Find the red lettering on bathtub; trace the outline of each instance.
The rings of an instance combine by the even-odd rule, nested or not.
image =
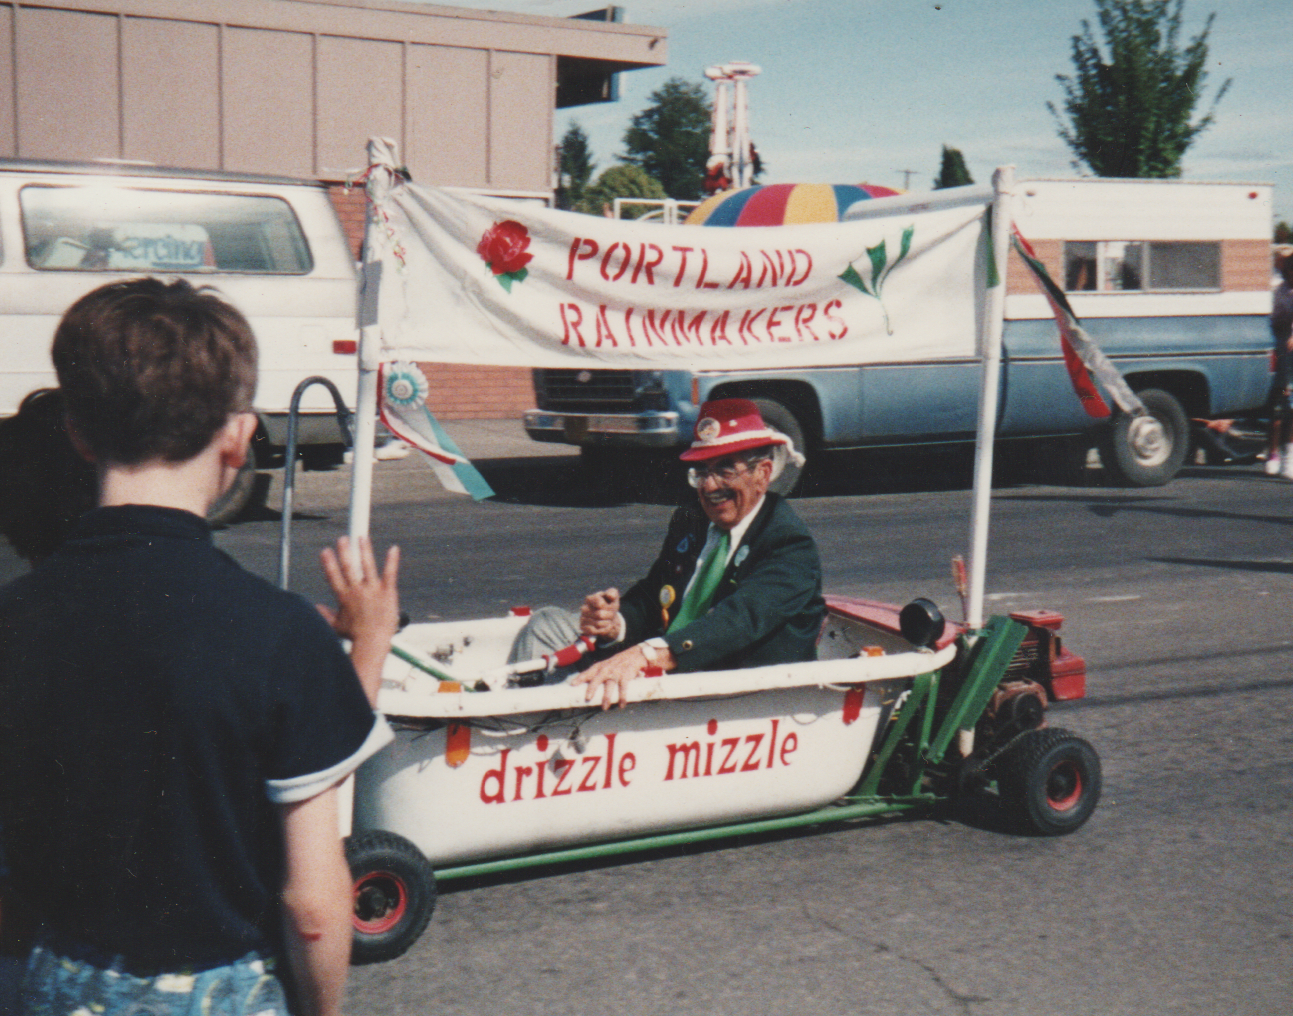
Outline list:
[[[598,790],[597,785],[592,781],[598,776],[598,766],[601,761],[601,755],[586,755],[580,760],[584,763],[585,775],[578,788],[578,792],[586,792]]]
[[[733,737],[731,738],[724,738],[721,742],[722,747],[726,748],[727,750],[719,767],[718,774],[728,774],[736,771],[736,761],[732,758],[740,741],[740,737]],[[666,779],[670,778],[666,775]]]
[[[757,732],[743,736],[718,737],[719,723],[711,718],[705,727],[710,739],[704,741],[688,739],[680,743],[665,745],[668,755],[663,781],[705,776],[752,772],[791,764],[790,756],[798,749],[798,737],[793,731],[785,734],[779,741],[780,719],[771,719],[769,733]],[[765,737],[769,740],[766,754],[761,750]],[[742,743],[748,746],[744,753],[738,749]],[[717,769],[712,765],[717,758]],[[703,770],[700,762],[704,758]]]
[[[487,771],[482,779],[480,793],[481,798],[484,803],[505,803],[504,792],[508,757],[512,749],[504,749],[501,753],[500,764],[499,768]],[[488,789],[492,779],[497,788],[494,792]]]
[[[549,754],[550,741],[547,735],[540,734],[533,744],[540,756],[534,759],[526,749],[503,749],[497,757],[497,766],[487,769],[480,781],[480,799],[487,804],[535,800],[578,793],[629,787],[637,759],[633,752],[616,752],[616,733],[606,734],[606,750],[604,754],[592,753],[579,754],[572,758],[563,758],[555,751]],[[532,760],[527,765],[519,761],[528,757]]]
[[[528,801],[628,788],[638,767],[636,754],[617,745],[618,733],[608,733],[603,746],[595,735],[589,744],[581,742],[585,750],[564,758],[572,744],[564,740],[552,745],[547,735],[539,734],[531,746],[500,750],[495,765],[487,769],[480,780],[479,797],[486,804]],[[789,766],[800,744],[796,731],[785,732],[781,718],[772,718],[762,723],[763,729],[724,737],[717,719],[709,719],[702,736],[662,745],[663,756],[652,750],[653,758],[659,757],[661,768],[654,771],[662,782],[760,771]],[[605,749],[592,751],[591,746]]]
[[[553,763],[554,769],[558,776],[558,780],[556,786],[552,791],[552,797],[567,795],[571,793],[571,787],[566,787],[563,789],[567,775],[571,772],[574,766],[574,760],[554,758]]]

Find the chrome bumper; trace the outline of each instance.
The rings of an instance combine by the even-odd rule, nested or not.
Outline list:
[[[678,413],[653,411],[634,414],[597,414],[557,413],[534,409],[524,413],[523,422],[528,435],[536,441],[557,442],[580,445],[614,445],[619,444],[655,448],[673,447],[679,443]]]

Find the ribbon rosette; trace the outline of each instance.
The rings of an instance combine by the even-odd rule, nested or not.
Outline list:
[[[525,266],[533,259],[533,254],[528,253],[530,238],[527,227],[513,220],[505,220],[495,223],[483,234],[476,250],[500,284],[509,294],[513,283],[523,281],[529,273]]]
[[[396,363],[390,365],[385,387],[385,399],[389,405],[403,407],[424,405],[429,393],[429,384],[424,374],[415,365],[408,363]]]

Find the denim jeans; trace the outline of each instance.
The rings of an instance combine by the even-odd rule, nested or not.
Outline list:
[[[251,954],[235,963],[191,974],[171,973],[145,978],[56,955],[41,946],[32,953],[22,985],[21,1016],[288,1016],[289,1012],[281,983],[273,971],[274,962]]]

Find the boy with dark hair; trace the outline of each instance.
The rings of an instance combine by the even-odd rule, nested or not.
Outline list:
[[[398,616],[395,548],[380,573],[365,540],[355,562],[344,539],[324,560],[339,603],[332,626],[303,600],[252,576],[215,548],[203,517],[243,465],[254,429],[255,341],[242,315],[214,295],[185,283],[142,279],[103,286],[72,305],[57,329],[53,349],[72,440],[98,467],[100,503],[35,571],[0,590],[0,825],[9,872],[3,920],[16,919],[14,901],[41,901],[22,910],[39,916],[23,986],[23,1013],[339,1014],[350,946],[351,885],[338,834],[336,784],[392,737],[371,706]],[[354,641],[350,660],[341,649],[338,632]]]

